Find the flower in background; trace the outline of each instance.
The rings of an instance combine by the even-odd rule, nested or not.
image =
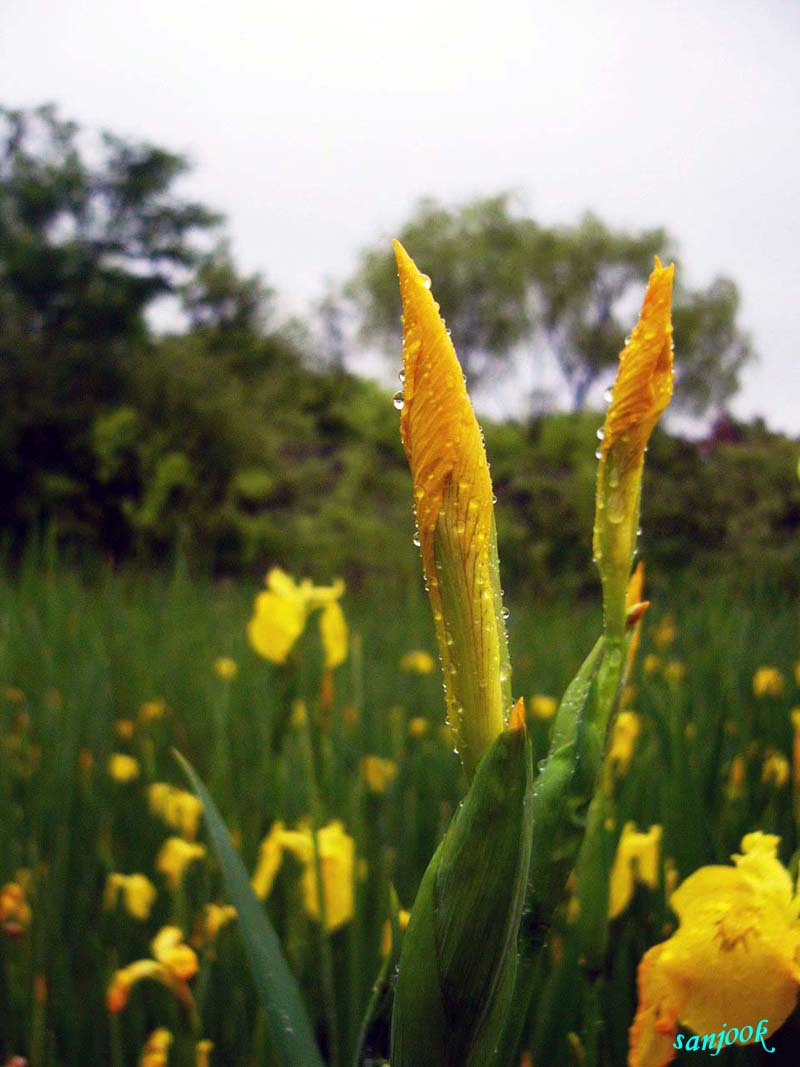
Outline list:
[[[237,662],[233,658],[223,656],[215,659],[214,664],[214,672],[221,680],[230,681],[236,678],[239,670]]]
[[[380,950],[381,957],[384,959],[389,956],[392,951],[393,943],[392,923],[390,919],[386,919],[382,928]],[[404,909],[400,909],[397,914],[397,924],[401,933],[405,933],[410,920],[410,912]]]
[[[129,915],[137,920],[144,921],[150,917],[151,910],[157,895],[156,890],[152,883],[145,875],[137,873],[129,875],[113,872],[107,877],[103,900],[103,905],[106,910],[114,910],[121,893],[125,908]]]
[[[148,979],[158,981],[172,992],[181,1003],[188,1007],[192,1005],[192,995],[187,983],[196,975],[198,968],[197,956],[192,948],[184,943],[182,930],[175,926],[164,926],[151,943],[152,959],[138,960],[115,972],[107,991],[106,1004],[109,1012],[118,1013],[127,1006],[133,986],[141,980]]]
[[[251,880],[252,887],[257,896],[262,900],[266,899],[269,895],[282,862],[283,852],[282,836],[285,828],[283,822],[276,821],[260,844],[256,869]]]
[[[671,896],[671,906],[681,923],[671,938],[646,952],[639,967],[639,1006],[630,1034],[630,1067],[662,1067],[674,1059],[673,1042],[680,1024],[699,1034],[712,1033],[736,1020],[764,1019],[769,1027],[768,1035],[780,1027],[794,1009],[800,984],[800,899],[795,895],[791,877],[776,856],[780,838],[757,831],[742,838],[742,854],[732,856],[735,866],[706,866],[692,873]]]
[[[400,659],[400,668],[405,672],[423,675],[431,674],[435,669],[435,662],[432,656],[427,652],[423,650],[415,650],[407,653]]]
[[[607,758],[612,763],[617,774],[621,776],[627,772],[632,759],[636,742],[641,732],[640,718],[635,711],[627,710],[622,710],[618,714],[614,723],[611,741]]]
[[[326,669],[332,669],[340,665],[347,657],[347,626],[338,602],[344,592],[344,584],[340,579],[328,587],[316,587],[307,578],[298,583],[280,568],[272,568],[266,578],[267,590],[256,597],[253,616],[248,625],[248,637],[251,645],[258,654],[275,663],[283,664],[305,628],[309,616],[313,611],[321,609],[320,630],[324,648]]]
[[[206,905],[203,914],[201,927],[193,940],[193,944],[214,945],[221,929],[237,918],[237,912],[234,906],[225,904],[212,903]]]
[[[610,877],[609,918],[614,919],[626,909],[633,895],[635,883],[639,882],[654,890],[659,886],[659,858],[662,827],[654,824],[646,833],[638,832],[635,823],[629,822],[624,826],[618,845]]]
[[[115,730],[117,735],[121,740],[130,742],[133,739],[135,726],[133,721],[129,719],[120,719],[115,722]]]
[[[140,724],[145,725],[155,721],[161,720],[166,715],[167,709],[167,705],[163,698],[159,697],[144,703],[140,706],[138,716]]]
[[[202,811],[202,804],[195,794],[166,783],[152,783],[148,788],[148,802],[151,813],[159,817],[171,828],[179,832],[182,836],[191,841],[196,838]]]
[[[173,1037],[170,1031],[162,1027],[154,1031],[148,1038],[142,1051],[139,1061],[139,1067],[166,1067],[168,1060],[169,1049],[173,1042]]]
[[[665,664],[663,672],[664,678],[670,683],[676,685],[680,684],[686,678],[686,666],[681,660],[670,660]]]
[[[408,733],[411,738],[423,738],[428,732],[430,724],[427,719],[421,716],[415,716],[408,722]]]
[[[753,677],[753,692],[756,697],[780,697],[783,692],[783,676],[780,670],[773,666],[763,666],[758,668]]]
[[[0,929],[9,934],[20,934],[30,926],[32,914],[24,886],[20,881],[11,881],[4,884],[0,890]]]
[[[186,871],[191,864],[205,857],[206,849],[204,845],[187,841],[180,837],[172,836],[164,842],[156,858],[156,869],[165,876],[171,888],[176,891],[180,888]]]
[[[107,768],[109,774],[113,780],[119,783],[129,783],[137,779],[140,774],[140,769],[138,761],[133,757],[129,755],[121,753],[113,753],[109,758]]]
[[[732,800],[740,799],[745,796],[746,786],[746,762],[745,758],[742,754],[738,754],[734,758],[731,764],[726,790],[728,798]]]
[[[777,789],[783,789],[789,781],[790,773],[790,765],[788,759],[782,752],[774,751],[767,751],[762,770],[762,782]]]
[[[374,794],[384,794],[396,779],[398,772],[397,764],[393,761],[373,755],[367,755],[361,758],[360,768],[361,776],[369,791]]]
[[[355,842],[345,831],[342,823],[338,820],[321,827],[316,836],[324,897],[326,928],[327,932],[333,932],[351,920],[355,910],[354,876],[355,864]],[[303,865],[302,885],[305,907],[308,914],[314,921],[320,922],[320,901],[312,835],[309,828],[301,827],[294,831],[282,831],[281,840],[283,848],[293,854]]]
[[[643,668],[645,675],[651,675],[657,672],[661,666],[661,660],[659,656],[654,653],[648,653],[643,660]]]
[[[652,634],[654,643],[659,650],[663,650],[674,642],[677,633],[673,619],[670,614],[665,614],[654,628]]]
[[[207,1039],[203,1039],[198,1041],[195,1047],[195,1067],[210,1067],[210,1057],[214,1047],[213,1041]]]
[[[536,694],[530,698],[530,705],[531,715],[535,718],[541,720],[548,720],[553,718],[558,708],[558,703],[556,699],[551,696],[540,694]]]

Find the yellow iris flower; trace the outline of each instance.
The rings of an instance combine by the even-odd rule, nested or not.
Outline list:
[[[12,932],[21,932],[29,926],[32,918],[32,914],[24,886],[20,881],[9,881],[0,888],[0,928]]]
[[[355,911],[354,873],[355,869],[355,842],[345,831],[342,822],[333,821],[319,829],[316,836],[324,895],[326,927],[327,932],[335,931],[353,918]],[[268,898],[282,863],[285,850],[289,852],[304,866],[301,883],[306,912],[317,923],[320,919],[320,906],[313,839],[310,828],[303,823],[296,830],[286,830],[282,822],[275,822],[261,844],[256,869],[251,880],[254,891],[262,900]]]
[[[236,661],[230,657],[223,656],[215,658],[214,665],[214,673],[221,679],[227,681],[233,680],[237,677],[239,669]]]
[[[789,874],[777,858],[778,837],[758,832],[747,834],[742,841],[742,854],[732,856],[735,866],[706,866],[691,874],[672,895],[671,904],[681,923],[672,938],[648,950],[639,967],[639,1005],[630,1036],[629,1067],[663,1067],[674,1059],[673,1042],[680,1024],[700,1035],[709,1034],[727,1026],[768,1020],[767,1037],[782,1025],[794,1009],[800,984],[800,902]]]
[[[369,792],[377,795],[384,794],[396,779],[398,772],[397,764],[391,760],[372,755],[367,755],[361,758],[360,766],[361,776]]]
[[[471,776],[487,746],[501,733],[511,706],[510,669],[498,569],[492,486],[481,431],[474,414],[456,353],[429,288],[430,284],[398,242],[395,247],[403,311],[403,348],[404,382],[400,429],[413,480],[419,544],[444,674],[448,716],[465,767]]]
[[[607,758],[617,774],[621,776],[626,773],[631,762],[637,740],[641,732],[641,726],[639,716],[635,711],[627,710],[622,710],[618,714],[614,724]]]
[[[634,822],[625,823],[618,845],[610,877],[609,918],[614,919],[626,909],[631,900],[636,882],[640,882],[652,889],[657,889],[659,881],[659,859],[662,830],[660,826],[652,826],[646,833],[638,832]]]
[[[159,817],[171,828],[175,830],[188,840],[195,840],[202,812],[202,804],[196,795],[167,783],[157,782],[148,786],[148,802],[151,813]]]
[[[140,921],[148,920],[157,895],[155,887],[145,875],[137,873],[129,875],[113,872],[108,875],[104,893],[103,903],[106,910],[114,910],[121,894],[126,911],[130,916]]]
[[[197,956],[192,948],[184,943],[182,930],[174,926],[164,926],[150,944],[154,958],[138,960],[115,972],[107,991],[106,1004],[109,1012],[118,1013],[127,1006],[133,986],[141,980],[148,979],[158,981],[172,992],[181,1003],[188,1007],[193,1003],[187,982],[196,975],[198,968]]]
[[[175,892],[179,889],[187,869],[191,864],[203,858],[206,854],[206,849],[204,845],[187,841],[180,837],[172,836],[164,842],[156,858],[156,869],[166,877],[169,885]]]
[[[554,717],[558,708],[558,701],[551,696],[542,694],[536,694],[530,698],[530,708],[531,714],[534,718],[542,720],[548,720]]]
[[[755,696],[760,698],[765,696],[780,697],[783,692],[784,682],[782,672],[774,666],[761,666],[755,673],[753,679],[753,691]]]
[[[344,592],[344,584],[340,579],[328,587],[316,587],[308,579],[298,583],[279,568],[273,568],[266,577],[267,590],[259,594],[255,601],[254,614],[248,625],[248,637],[255,651],[272,662],[283,664],[305,628],[309,615],[320,608],[320,632],[323,644],[326,669],[334,669],[346,660],[348,649],[348,634],[346,621],[338,601]]]

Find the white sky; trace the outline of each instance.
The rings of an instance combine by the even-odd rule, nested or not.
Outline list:
[[[737,280],[743,295],[742,322],[753,334],[763,362],[749,372],[734,408],[740,415],[763,413],[772,425],[800,434],[800,261],[797,250],[800,177],[800,5],[794,0],[606,1],[494,0],[490,3],[380,2],[292,3],[204,0],[0,0],[0,101],[13,107],[56,101],[66,117],[189,153],[196,165],[190,193],[227,213],[237,260],[245,270],[257,269],[296,306],[322,294],[326,277],[340,281],[352,271],[359,249],[396,229],[424,193],[452,202],[513,188],[541,222],[572,222],[589,207],[611,224],[639,229],[664,224],[678,241],[689,285],[707,285],[718,272]]]

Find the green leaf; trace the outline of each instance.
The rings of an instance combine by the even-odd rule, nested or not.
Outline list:
[[[221,866],[228,895],[238,914],[240,927],[255,982],[269,1020],[271,1037],[285,1067],[324,1067],[297,983],[283,955],[279,940],[250,884],[247,873],[231,842],[226,826],[210,795],[192,767],[180,753],[175,751],[175,756],[202,802],[210,837]]]

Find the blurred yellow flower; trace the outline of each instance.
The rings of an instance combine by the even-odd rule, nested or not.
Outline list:
[[[643,670],[646,675],[650,675],[658,671],[661,666],[661,660],[659,656],[654,653],[648,653],[643,660]]]
[[[142,704],[139,709],[138,717],[141,724],[146,725],[154,721],[160,720],[165,716],[167,709],[167,705],[163,698],[159,697]]]
[[[127,741],[131,741],[134,735],[134,722],[129,719],[121,719],[116,721],[115,728],[117,735],[121,740]]]
[[[659,860],[662,826],[654,825],[645,833],[637,831],[635,823],[629,821],[623,828],[611,872],[610,879],[609,918],[614,919],[626,909],[632,897],[635,883],[639,882],[652,889],[657,889],[659,880]]]
[[[780,670],[773,666],[761,666],[755,673],[753,679],[753,692],[756,697],[780,697],[783,692],[783,676]]]
[[[341,610],[326,614],[325,609],[336,603],[344,592],[344,584],[340,579],[328,587],[315,587],[307,578],[298,583],[280,568],[272,568],[266,578],[267,590],[256,597],[253,616],[248,625],[248,637],[251,645],[257,653],[275,663],[283,664],[303,631],[309,616],[314,610],[323,609],[321,629],[327,667],[338,666],[347,656],[347,628]]]
[[[619,712],[614,723],[611,741],[608,752],[608,759],[612,763],[617,774],[624,775],[627,771],[633,756],[635,744],[641,732],[640,718],[636,712],[628,710],[624,710]]]
[[[306,702],[298,698],[293,701],[291,707],[290,722],[290,726],[295,729],[300,729],[306,725],[308,718]]]
[[[109,758],[107,768],[109,774],[113,780],[119,783],[128,783],[137,779],[140,774],[140,769],[138,761],[133,757],[129,755],[121,753],[113,753]]]
[[[262,900],[266,899],[269,895],[282,862],[283,850],[282,836],[285,828],[283,822],[276,821],[262,841],[260,846],[256,868],[251,880],[252,887],[257,896]]]
[[[141,980],[151,979],[159,982],[167,988],[187,1007],[192,1006],[192,997],[187,982],[196,975],[198,968],[197,956],[193,949],[184,943],[182,930],[175,926],[165,926],[158,933],[151,943],[152,959],[138,960],[115,972],[107,989],[106,1004],[109,1013],[121,1012],[127,1006],[133,986]]]
[[[386,919],[382,928],[380,951],[381,957],[385,959],[391,952],[393,947],[392,924],[391,919]],[[399,909],[397,917],[397,921],[400,932],[404,933],[407,929],[410,919],[410,912],[404,909]]]
[[[332,601],[324,605],[319,618],[319,625],[324,654],[324,665],[327,670],[332,670],[339,666],[346,661],[348,653],[348,629],[342,609],[338,602]]]
[[[165,1028],[158,1028],[148,1037],[139,1060],[139,1067],[166,1067],[168,1060],[169,1049],[173,1042],[173,1037],[170,1031]]]
[[[680,684],[686,678],[686,666],[682,661],[676,660],[670,660],[665,664],[663,672],[664,678],[670,683],[676,685]]]
[[[673,619],[670,614],[665,614],[654,628],[652,634],[654,643],[659,650],[663,650],[674,642],[677,633]]]
[[[727,787],[727,795],[730,800],[740,799],[745,795],[746,789],[746,761],[744,755],[738,754],[733,759],[730,770]]]
[[[392,785],[398,775],[398,768],[394,761],[373,755],[367,755],[361,758],[360,769],[362,779],[371,793],[382,794]]]
[[[531,715],[535,718],[541,720],[549,720],[555,715],[558,708],[558,701],[551,696],[540,694],[535,694],[530,699],[530,705]]]
[[[762,770],[762,782],[778,789],[785,787],[789,780],[790,774],[790,766],[787,758],[782,752],[772,751],[766,754]]]
[[[166,783],[159,782],[151,784],[148,788],[148,802],[151,813],[159,817],[170,827],[189,840],[195,840],[202,812],[202,804],[195,794]]]
[[[355,842],[344,830],[343,823],[333,820],[317,832],[317,846],[322,877],[327,932],[334,932],[353,918],[355,906],[354,882],[355,860]],[[281,836],[282,846],[294,855],[304,866],[302,885],[306,911],[313,920],[320,921],[320,904],[311,831],[307,827],[292,831],[284,831]]]
[[[221,929],[237,918],[237,912],[234,906],[225,904],[212,903],[206,905],[203,916],[201,941],[205,944],[211,944],[215,943]]]
[[[152,906],[155,901],[157,894],[155,887],[145,875],[137,873],[128,875],[112,872],[107,877],[103,901],[103,905],[106,910],[114,910],[121,893],[126,912],[134,918],[141,921],[147,920],[150,916]]]
[[[233,659],[229,657],[222,656],[215,659],[214,664],[214,673],[221,679],[227,681],[233,680],[237,677],[239,669],[237,662]]]
[[[171,836],[164,842],[156,858],[155,868],[165,876],[171,888],[177,891],[180,887],[187,869],[191,864],[205,857],[206,849],[204,845],[186,841],[182,837]]]
[[[408,722],[408,733],[411,738],[423,738],[428,732],[430,724],[428,720],[421,716],[415,716]]]
[[[351,704],[347,704],[342,709],[342,721],[345,728],[348,732],[354,732],[358,726],[359,720],[359,713],[358,708]]]
[[[15,686],[6,686],[3,690],[3,694],[6,700],[10,703],[19,704],[24,703],[26,698],[24,691],[20,688]]]
[[[742,854],[732,856],[736,866],[706,866],[692,873],[672,895],[671,906],[681,922],[672,938],[648,950],[639,967],[639,1006],[630,1034],[630,1067],[661,1067],[674,1059],[673,1040],[680,1024],[699,1034],[709,1034],[734,1022],[765,1020],[769,1028],[767,1036],[781,1026],[794,1009],[800,980],[800,900],[794,895],[791,877],[776,856],[780,838],[757,831],[742,838]]]
[[[0,890],[0,928],[10,933],[21,933],[30,925],[32,914],[24,886],[18,881],[11,881],[4,884]]]
[[[208,1039],[203,1039],[197,1042],[195,1049],[195,1067],[210,1067],[211,1059],[211,1053],[214,1047],[213,1042]]]
[[[432,673],[435,669],[435,662],[432,656],[427,652],[423,650],[415,650],[407,653],[400,659],[400,669],[406,672],[426,675]]]

